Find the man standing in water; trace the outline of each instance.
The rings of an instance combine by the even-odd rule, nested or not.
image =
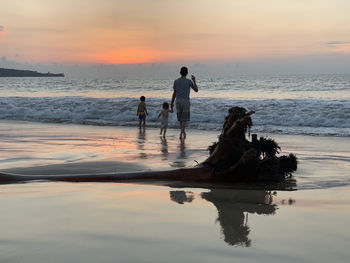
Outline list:
[[[173,111],[175,98],[176,98],[176,106],[177,118],[180,123],[181,132],[180,133],[180,139],[186,139],[186,134],[185,130],[187,122],[190,120],[190,92],[191,88],[196,92],[198,92],[198,88],[196,82],[195,76],[191,75],[192,81],[186,78],[188,71],[187,67],[182,67],[180,71],[181,77],[175,80],[173,88],[174,90],[172,97],[171,105],[171,109]]]

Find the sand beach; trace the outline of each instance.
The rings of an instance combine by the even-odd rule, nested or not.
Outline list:
[[[350,218],[350,156],[348,139],[341,137],[323,137],[292,135],[264,134],[277,139],[284,153],[294,152],[299,160],[299,168],[293,177],[295,184],[287,190],[269,189],[259,186],[254,189],[243,186],[218,187],[150,184],[146,182],[128,183],[71,183],[38,181],[22,184],[0,184],[0,196],[1,218],[0,259],[5,262],[195,262],[230,262],[238,260],[242,262],[347,262],[350,232],[346,226]],[[2,121],[0,130],[1,138],[0,172],[28,175],[46,174],[118,173],[131,171],[162,170],[193,166],[202,161],[209,155],[205,148],[217,139],[218,131],[189,130],[185,143],[178,140],[178,129],[169,129],[166,139],[161,138],[157,128],[146,128],[145,132],[135,127],[104,127],[84,125],[36,123],[12,121]]]

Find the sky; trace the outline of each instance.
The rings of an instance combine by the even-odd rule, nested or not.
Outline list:
[[[271,71],[284,69],[291,72],[300,70],[347,73],[350,66],[350,1],[346,0],[179,0],[10,0],[0,0],[0,66],[22,66],[53,67],[59,65],[65,70],[77,64],[82,68],[99,65],[128,65],[162,65],[204,65],[208,68],[225,69],[228,65],[238,71]]]

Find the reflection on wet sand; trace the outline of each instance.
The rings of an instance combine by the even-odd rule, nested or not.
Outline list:
[[[200,197],[214,204],[218,211],[218,215],[217,222],[220,223],[224,240],[227,244],[234,246],[241,246],[248,247],[251,245],[251,241],[248,236],[251,231],[248,224],[248,214],[269,215],[275,215],[278,205],[273,203],[273,197],[278,194],[275,192],[260,190],[244,190],[222,189],[211,189],[210,191],[201,193]],[[186,202],[192,202],[194,199],[194,195],[192,192],[178,191],[170,191],[170,196],[171,200],[183,205]],[[295,201],[290,199],[287,203],[291,206]]]
[[[169,153],[168,150],[168,146],[167,139],[165,137],[161,137],[161,150],[163,158],[162,160],[167,160],[168,158]]]
[[[172,167],[181,168],[185,167],[186,165],[186,161],[187,157],[185,141],[184,139],[180,139],[179,141],[178,150],[176,154],[176,159],[171,165]]]
[[[140,128],[139,131],[137,138],[137,146],[140,151],[140,158],[142,159],[146,159],[147,157],[147,153],[143,152],[145,151],[144,145],[145,147],[146,139],[146,133],[145,128]]]
[[[193,192],[186,191],[170,191],[170,196],[171,200],[180,204],[184,204],[186,202],[190,203],[191,202],[194,200],[194,196]]]

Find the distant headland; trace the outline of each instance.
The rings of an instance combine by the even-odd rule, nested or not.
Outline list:
[[[4,68],[0,68],[0,77],[62,77],[66,76],[62,73],[54,74],[49,72],[47,73],[40,73],[36,71],[25,70],[9,69]]]

